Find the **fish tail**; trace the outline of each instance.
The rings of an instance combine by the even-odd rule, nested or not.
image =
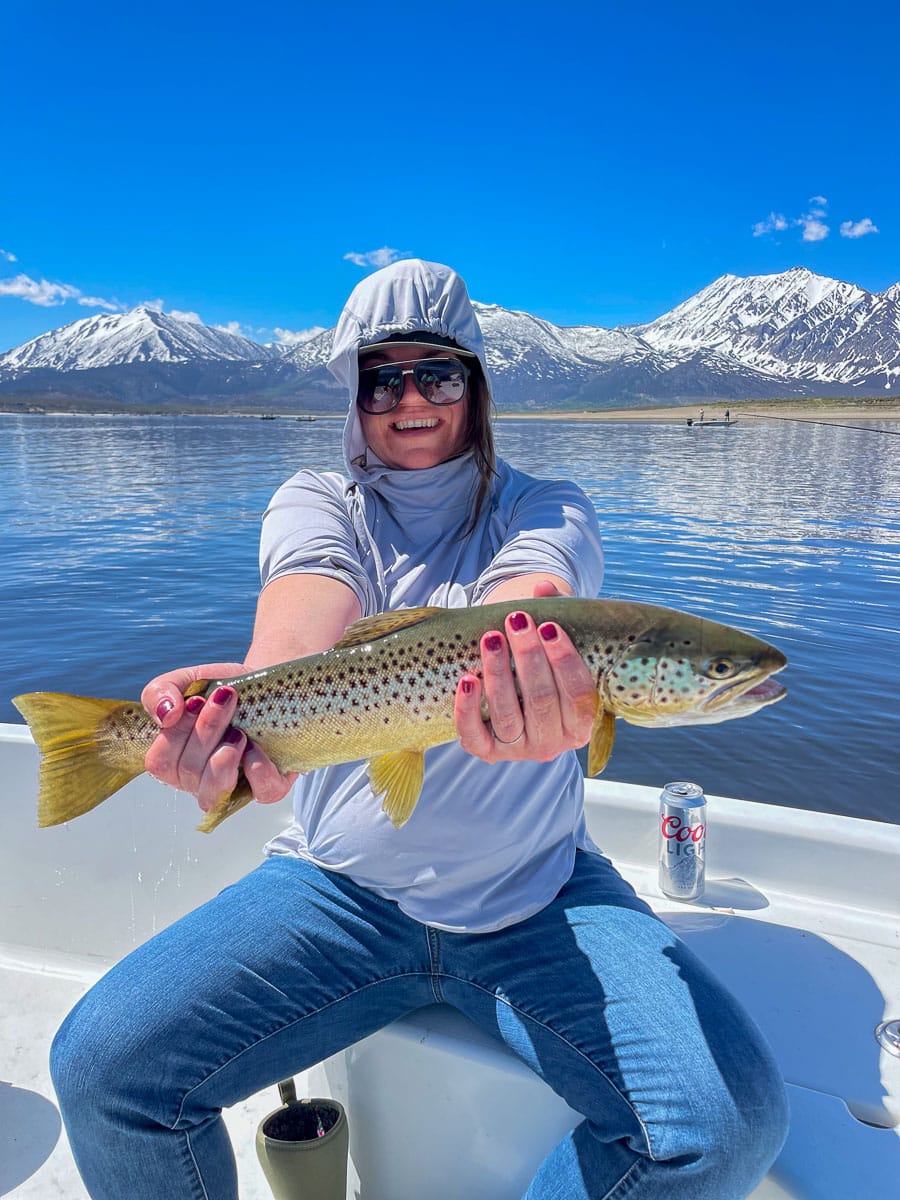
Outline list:
[[[19,695],[12,701],[28,723],[41,755],[39,778],[38,823],[41,828],[66,822],[91,810],[144,770],[142,755],[136,754],[130,763],[126,760],[113,763],[102,758],[98,736],[101,728],[118,709],[139,707],[119,701],[46,692]]]

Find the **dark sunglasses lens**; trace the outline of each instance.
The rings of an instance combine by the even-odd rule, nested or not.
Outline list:
[[[462,363],[454,359],[428,360],[416,364],[414,370],[415,383],[419,391],[431,404],[453,404],[461,400],[465,392],[467,372]]]
[[[401,369],[389,365],[360,371],[359,404],[364,410],[375,413],[387,412],[397,405],[403,386],[403,377]]]

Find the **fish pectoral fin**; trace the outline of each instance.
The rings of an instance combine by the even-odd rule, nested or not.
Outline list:
[[[209,833],[218,827],[222,822],[254,800],[252,790],[241,769],[234,789],[219,796],[211,809],[205,814],[204,818],[196,828],[199,832]]]
[[[417,750],[405,750],[382,754],[371,760],[369,767],[369,775],[371,786],[376,797],[384,796],[382,809],[398,829],[405,824],[411,815],[420,795],[424,776],[424,752]]]
[[[612,751],[615,735],[615,716],[608,710],[601,707],[597,712],[589,744],[587,770],[589,777],[593,777],[602,771],[609,759]]]
[[[387,635],[420,623],[430,617],[446,611],[440,607],[430,606],[422,606],[407,609],[385,612],[360,619],[349,626],[340,640],[332,649],[341,649],[373,641]]]

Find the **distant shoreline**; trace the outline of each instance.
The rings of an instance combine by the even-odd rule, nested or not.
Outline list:
[[[732,423],[747,420],[865,420],[869,421],[900,420],[900,397],[886,399],[861,400],[757,401],[736,401],[729,404],[715,403],[633,408],[532,413],[534,412],[500,413],[501,418],[578,420],[607,422],[624,421],[632,422],[675,423],[699,422],[702,407],[705,421],[724,421],[726,410]]]
[[[813,421],[900,421],[900,396],[881,399],[821,399],[774,401],[770,400],[696,403],[607,409],[508,411],[495,414],[497,419],[603,422],[686,423],[699,421],[702,407],[705,421],[723,421],[726,411],[730,414],[731,422],[768,420]],[[105,417],[145,417],[149,416],[292,420],[300,422],[344,420],[345,414],[296,411],[249,410],[244,408],[216,409],[209,406],[189,405],[160,408],[148,406],[98,406],[30,401],[15,403],[7,397],[0,397],[0,414],[15,415]]]

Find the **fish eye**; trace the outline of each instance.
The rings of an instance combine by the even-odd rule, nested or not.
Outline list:
[[[706,663],[703,670],[705,674],[713,678],[725,679],[737,672],[737,664],[731,659],[726,656],[721,656],[710,660]]]

